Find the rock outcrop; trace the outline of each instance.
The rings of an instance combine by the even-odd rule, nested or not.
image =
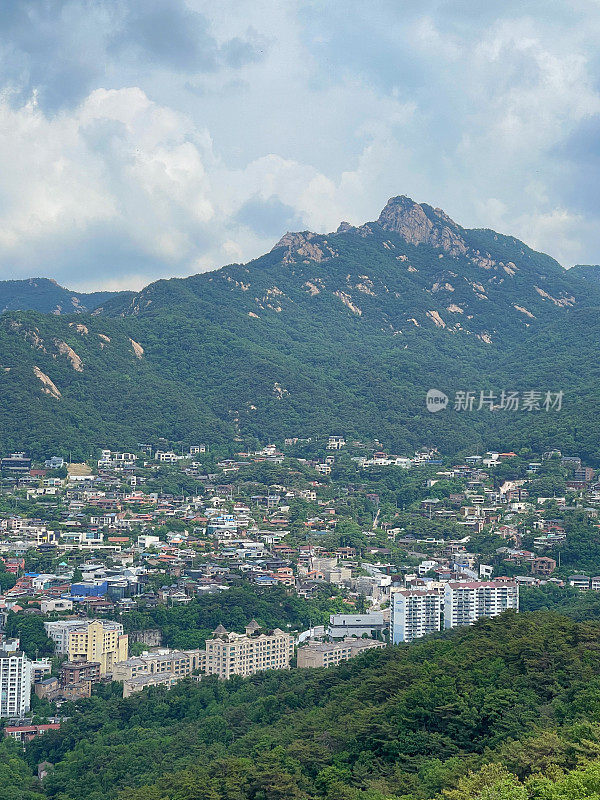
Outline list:
[[[408,243],[413,245],[426,244],[440,248],[451,255],[463,255],[467,252],[468,247],[462,235],[462,229],[440,209],[433,209],[428,206],[422,206],[404,195],[389,199],[377,222],[384,230],[397,233],[403,237]]]

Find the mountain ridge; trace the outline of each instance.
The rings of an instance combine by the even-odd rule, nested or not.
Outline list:
[[[118,292],[101,291],[88,293],[76,292],[65,288],[50,278],[36,277],[25,279],[0,281],[0,313],[7,311],[20,311],[33,310],[45,313],[60,314],[87,313],[92,311],[108,299],[117,296]]]
[[[7,446],[39,450],[68,444],[74,450],[100,446],[131,447],[154,436],[183,442],[282,439],[286,436],[327,436],[333,429],[359,438],[378,439],[398,452],[429,443],[454,453],[473,447],[577,448],[593,462],[600,458],[593,408],[600,403],[600,287],[562,268],[556,261],[513,238],[486,229],[464,230],[441,211],[400,197],[390,199],[378,221],[328,234],[293,232],[284,235],[271,251],[246,264],[230,264],[212,272],[157,281],[136,292],[112,296],[91,313],[69,317],[10,311],[0,317],[0,418]],[[423,398],[431,387],[447,392],[512,389],[568,392],[566,413],[530,416],[488,413],[461,415],[450,408],[442,414],[428,414]]]

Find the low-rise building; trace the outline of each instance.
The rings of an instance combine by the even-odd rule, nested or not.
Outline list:
[[[160,674],[145,674],[125,680],[123,686],[123,697],[126,698],[135,692],[139,692],[151,686],[161,685],[170,688],[185,676],[178,675],[168,672]]]
[[[309,667],[328,667],[350,659],[369,649],[385,648],[385,642],[378,641],[371,639],[359,639],[348,637],[339,642],[332,643],[320,642],[312,642],[298,649],[297,656],[297,664],[298,668]]]
[[[206,663],[206,652],[198,649],[186,651],[170,650],[166,648],[153,652],[146,652],[139,656],[130,658],[114,665],[112,673],[113,680],[126,681],[144,675],[172,674],[180,677],[184,677],[198,670],[204,671]]]
[[[98,682],[101,676],[101,666],[99,662],[78,661],[66,661],[61,665],[60,672],[60,682],[63,687],[78,684],[84,681],[89,681],[93,683]]]
[[[60,723],[50,723],[48,724],[36,724],[12,726],[5,727],[4,732],[5,737],[10,737],[22,743],[26,743],[37,736],[42,735],[50,730],[56,730],[60,729]]]
[[[568,577],[568,581],[570,586],[574,587],[581,591],[590,590],[590,579],[588,576],[580,574],[575,574]]]
[[[541,575],[551,575],[556,568],[557,563],[553,558],[543,556],[534,558],[531,562],[531,570],[532,574]]]
[[[370,637],[383,632],[385,624],[382,612],[374,612],[367,614],[354,615],[350,614],[334,614],[330,615],[330,622],[327,633],[331,638],[361,637],[365,634]]]

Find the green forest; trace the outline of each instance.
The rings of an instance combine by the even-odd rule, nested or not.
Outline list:
[[[294,800],[576,800],[600,796],[600,623],[579,622],[553,612],[543,611],[517,615],[512,613],[415,644],[367,653],[336,668],[261,673],[248,679],[185,681],[168,691],[157,686],[123,701],[118,683],[101,687],[93,697],[67,708],[69,718],[58,732],[50,732],[30,743],[24,753],[8,741],[1,746],[0,798],[14,800]],[[43,760],[54,765],[40,788],[31,775]]]
[[[285,436],[320,437],[342,432],[349,438],[379,439],[385,449],[406,453],[424,444],[437,444],[448,454],[485,447],[540,452],[555,446],[598,464],[598,438],[594,412],[599,396],[600,287],[517,240],[487,231],[460,231],[469,251],[454,256],[426,243],[411,245],[400,234],[373,226],[368,237],[355,230],[336,235],[311,237],[315,258],[304,258],[301,248],[280,247],[246,265],[234,265],[189,278],[158,281],[134,295],[126,292],[106,301],[94,314],[60,315],[10,311],[0,317],[0,438],[3,450],[19,448],[39,457],[55,452],[83,460],[97,447],[135,448],[139,442],[157,442],[160,436],[184,446],[199,442],[220,446],[233,440],[282,440]],[[520,391],[564,392],[561,411],[501,411],[484,408],[470,412],[455,411],[452,404],[441,414],[429,414],[425,407],[425,393],[432,387],[445,391],[452,400],[457,391],[484,392]],[[484,254],[494,265],[483,268],[479,262]]]

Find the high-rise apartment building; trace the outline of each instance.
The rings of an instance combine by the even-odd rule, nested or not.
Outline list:
[[[22,651],[8,651],[0,650],[0,717],[21,717],[29,710],[32,680],[32,664]]]
[[[45,630],[49,638],[53,639],[55,643],[55,649],[58,654],[67,654],[69,661],[80,661],[95,662],[100,664],[100,676],[111,674],[113,665],[117,662],[126,660],[128,655],[128,637],[123,631],[123,626],[117,622],[105,620],[84,620],[64,620],[44,623]]]
[[[391,596],[391,614],[390,621],[392,644],[412,641],[428,634],[440,631],[441,627],[441,592],[436,589],[427,589],[410,589],[394,591]]]
[[[481,618],[489,618],[497,616],[507,609],[519,610],[519,595],[518,584],[513,581],[497,581],[480,581],[450,582],[445,585],[444,600],[444,628],[452,628],[458,626],[471,624]]]

